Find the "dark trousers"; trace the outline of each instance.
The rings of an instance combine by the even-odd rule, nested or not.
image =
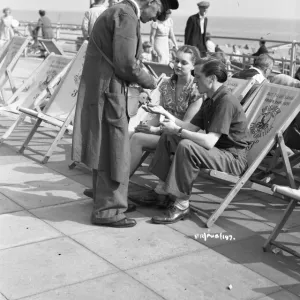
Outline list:
[[[110,179],[110,175],[108,172],[97,170],[93,170],[93,183],[94,205],[93,213],[101,223],[109,223],[118,221],[123,219],[126,217],[124,213],[127,209],[128,205],[127,197],[129,180],[129,170],[128,173],[128,181],[121,183],[119,183]]]
[[[171,135],[163,134],[161,137],[157,146],[155,154],[149,168],[151,172],[165,182],[165,188],[166,192],[174,196],[183,200],[189,200],[191,193],[193,184],[197,177],[201,168],[213,169],[218,171],[222,171],[228,173],[239,176],[246,170],[247,166],[246,151],[241,149],[239,155],[233,154],[229,151],[222,149],[215,148],[208,150],[201,146],[187,139],[182,139],[175,135]],[[173,160],[170,159],[171,155],[174,155]]]

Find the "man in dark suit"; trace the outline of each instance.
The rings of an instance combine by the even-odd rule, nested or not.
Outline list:
[[[251,55],[254,56],[260,56],[262,54],[267,54],[269,53],[267,47],[265,45],[266,42],[265,41],[262,37],[261,40],[259,42],[260,47],[259,48],[254,54]]]
[[[190,16],[187,22],[185,30],[185,44],[188,45],[196,46],[199,50],[201,54],[202,58],[206,56],[207,49],[206,44],[206,34],[207,24],[208,20],[206,16],[210,3],[206,1],[202,1],[197,4],[200,12],[194,15]]]

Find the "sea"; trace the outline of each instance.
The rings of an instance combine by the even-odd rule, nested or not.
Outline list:
[[[218,36],[235,37],[256,38],[258,39],[262,37],[266,39],[274,40],[291,41],[296,40],[300,41],[300,19],[280,19],[245,17],[241,18],[235,17],[230,17],[208,16],[208,31],[213,35]],[[73,11],[47,11],[47,14],[53,23],[59,23],[77,25],[81,24],[84,12]],[[37,11],[22,11],[14,10],[13,15],[17,20],[22,21],[36,22],[39,17]],[[182,15],[176,15],[175,12],[172,16],[174,23],[174,30],[175,34],[183,34],[188,16]],[[150,32],[150,24],[142,24],[142,33],[146,34]],[[223,44],[229,40],[218,39],[215,43]],[[237,44],[245,44],[245,42],[237,42]]]

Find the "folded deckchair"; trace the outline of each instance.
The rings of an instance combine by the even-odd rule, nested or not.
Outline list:
[[[64,51],[63,50],[57,43],[55,39],[38,39],[38,40],[42,46],[49,54],[52,53],[56,54],[57,55],[65,55]]]
[[[254,84],[255,84],[256,80],[252,78],[248,80],[246,80],[235,78],[230,77],[225,83],[224,85],[231,91],[233,95],[237,97],[240,102],[241,102],[250,90]]]
[[[278,144],[283,156],[286,156],[286,152],[282,134],[300,111],[300,90],[295,88],[281,86],[275,84],[265,83],[259,91],[256,97],[259,101],[256,101],[255,105],[247,117],[248,125],[253,141],[248,150],[248,168],[242,176],[235,176],[227,173],[214,170],[201,170],[213,178],[223,180],[229,182],[234,183],[234,186],[217,209],[210,215],[193,205],[191,207],[198,212],[208,218],[206,225],[208,227],[212,226],[238,193],[247,183],[247,187],[270,194],[273,194],[270,188],[260,181],[253,177],[255,171],[272,148]],[[288,169],[288,159],[283,161]]]
[[[31,38],[27,38],[16,36],[11,39],[12,40],[2,47],[4,48],[0,55],[0,99],[3,105],[5,103],[4,96],[2,90],[5,84],[9,81],[13,94],[16,90],[16,87],[13,78],[11,74],[13,71],[20,57],[27,46]]]
[[[42,109],[39,107],[43,105],[43,100],[50,95],[52,95],[60,82],[62,78],[67,71],[71,61],[71,59],[60,55],[59,56],[51,54],[41,65],[31,77],[26,81],[25,93],[23,85],[15,94],[12,98],[16,100],[6,107],[6,111],[7,110],[18,112],[18,106],[21,104],[23,108],[32,109],[30,110],[36,109],[39,113]],[[0,143],[4,142],[11,134],[17,127],[17,126],[25,120],[27,114],[21,113],[17,119],[4,134],[0,139]],[[20,95],[17,93],[23,91]]]
[[[19,110],[26,115],[36,119],[36,122],[19,151],[21,154],[26,149],[38,154],[42,154],[27,146],[43,122],[54,126],[58,131],[58,132],[45,155],[43,155],[42,163],[47,163],[55,148],[67,129],[71,130],[74,128],[70,124],[74,117],[77,98],[77,94],[83,67],[87,45],[87,42],[84,42],[81,47],[76,56],[73,60],[71,65],[62,79],[61,82],[42,111],[37,111],[21,106],[20,105]]]
[[[17,112],[16,108],[21,105],[26,101],[30,101],[33,99],[37,99],[41,93],[45,90],[51,81],[70,63],[71,59],[70,57],[65,57],[65,56],[50,54],[35,71],[13,94],[5,103],[5,106],[0,109],[10,110]]]
[[[288,171],[289,175],[290,184],[292,188],[283,186],[279,186],[275,185],[272,188],[273,191],[285,197],[289,198],[290,202],[284,213],[282,217],[276,225],[263,247],[264,251],[270,251],[273,246],[283,250],[299,258],[300,258],[300,254],[292,249],[286,246],[281,243],[276,241],[276,239],[281,232],[282,229],[288,220],[296,206],[300,201],[300,189],[297,190],[293,179],[293,175],[290,168]]]

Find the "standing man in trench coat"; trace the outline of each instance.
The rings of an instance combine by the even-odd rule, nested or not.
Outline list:
[[[138,60],[141,50],[140,20],[144,23],[158,19],[163,20],[168,9],[178,9],[178,0],[126,0],[111,7],[101,14],[97,20],[91,33],[79,88],[75,118],[72,153],[72,159],[83,163],[93,170],[93,192],[94,206],[91,219],[93,224],[103,226],[118,227],[132,227],[136,225],[136,221],[125,216],[128,205],[127,195],[129,181],[130,159],[130,153],[128,131],[128,118],[127,87],[129,83],[136,83],[147,89],[154,89],[156,85],[156,80],[142,68]]]
[[[194,46],[198,48],[201,54],[201,57],[205,57],[207,52],[206,41],[207,26],[208,20],[206,16],[208,8],[209,8],[210,4],[208,1],[202,1],[197,4],[199,11],[197,14],[190,16],[187,22],[185,30],[185,44],[188,45]]]

